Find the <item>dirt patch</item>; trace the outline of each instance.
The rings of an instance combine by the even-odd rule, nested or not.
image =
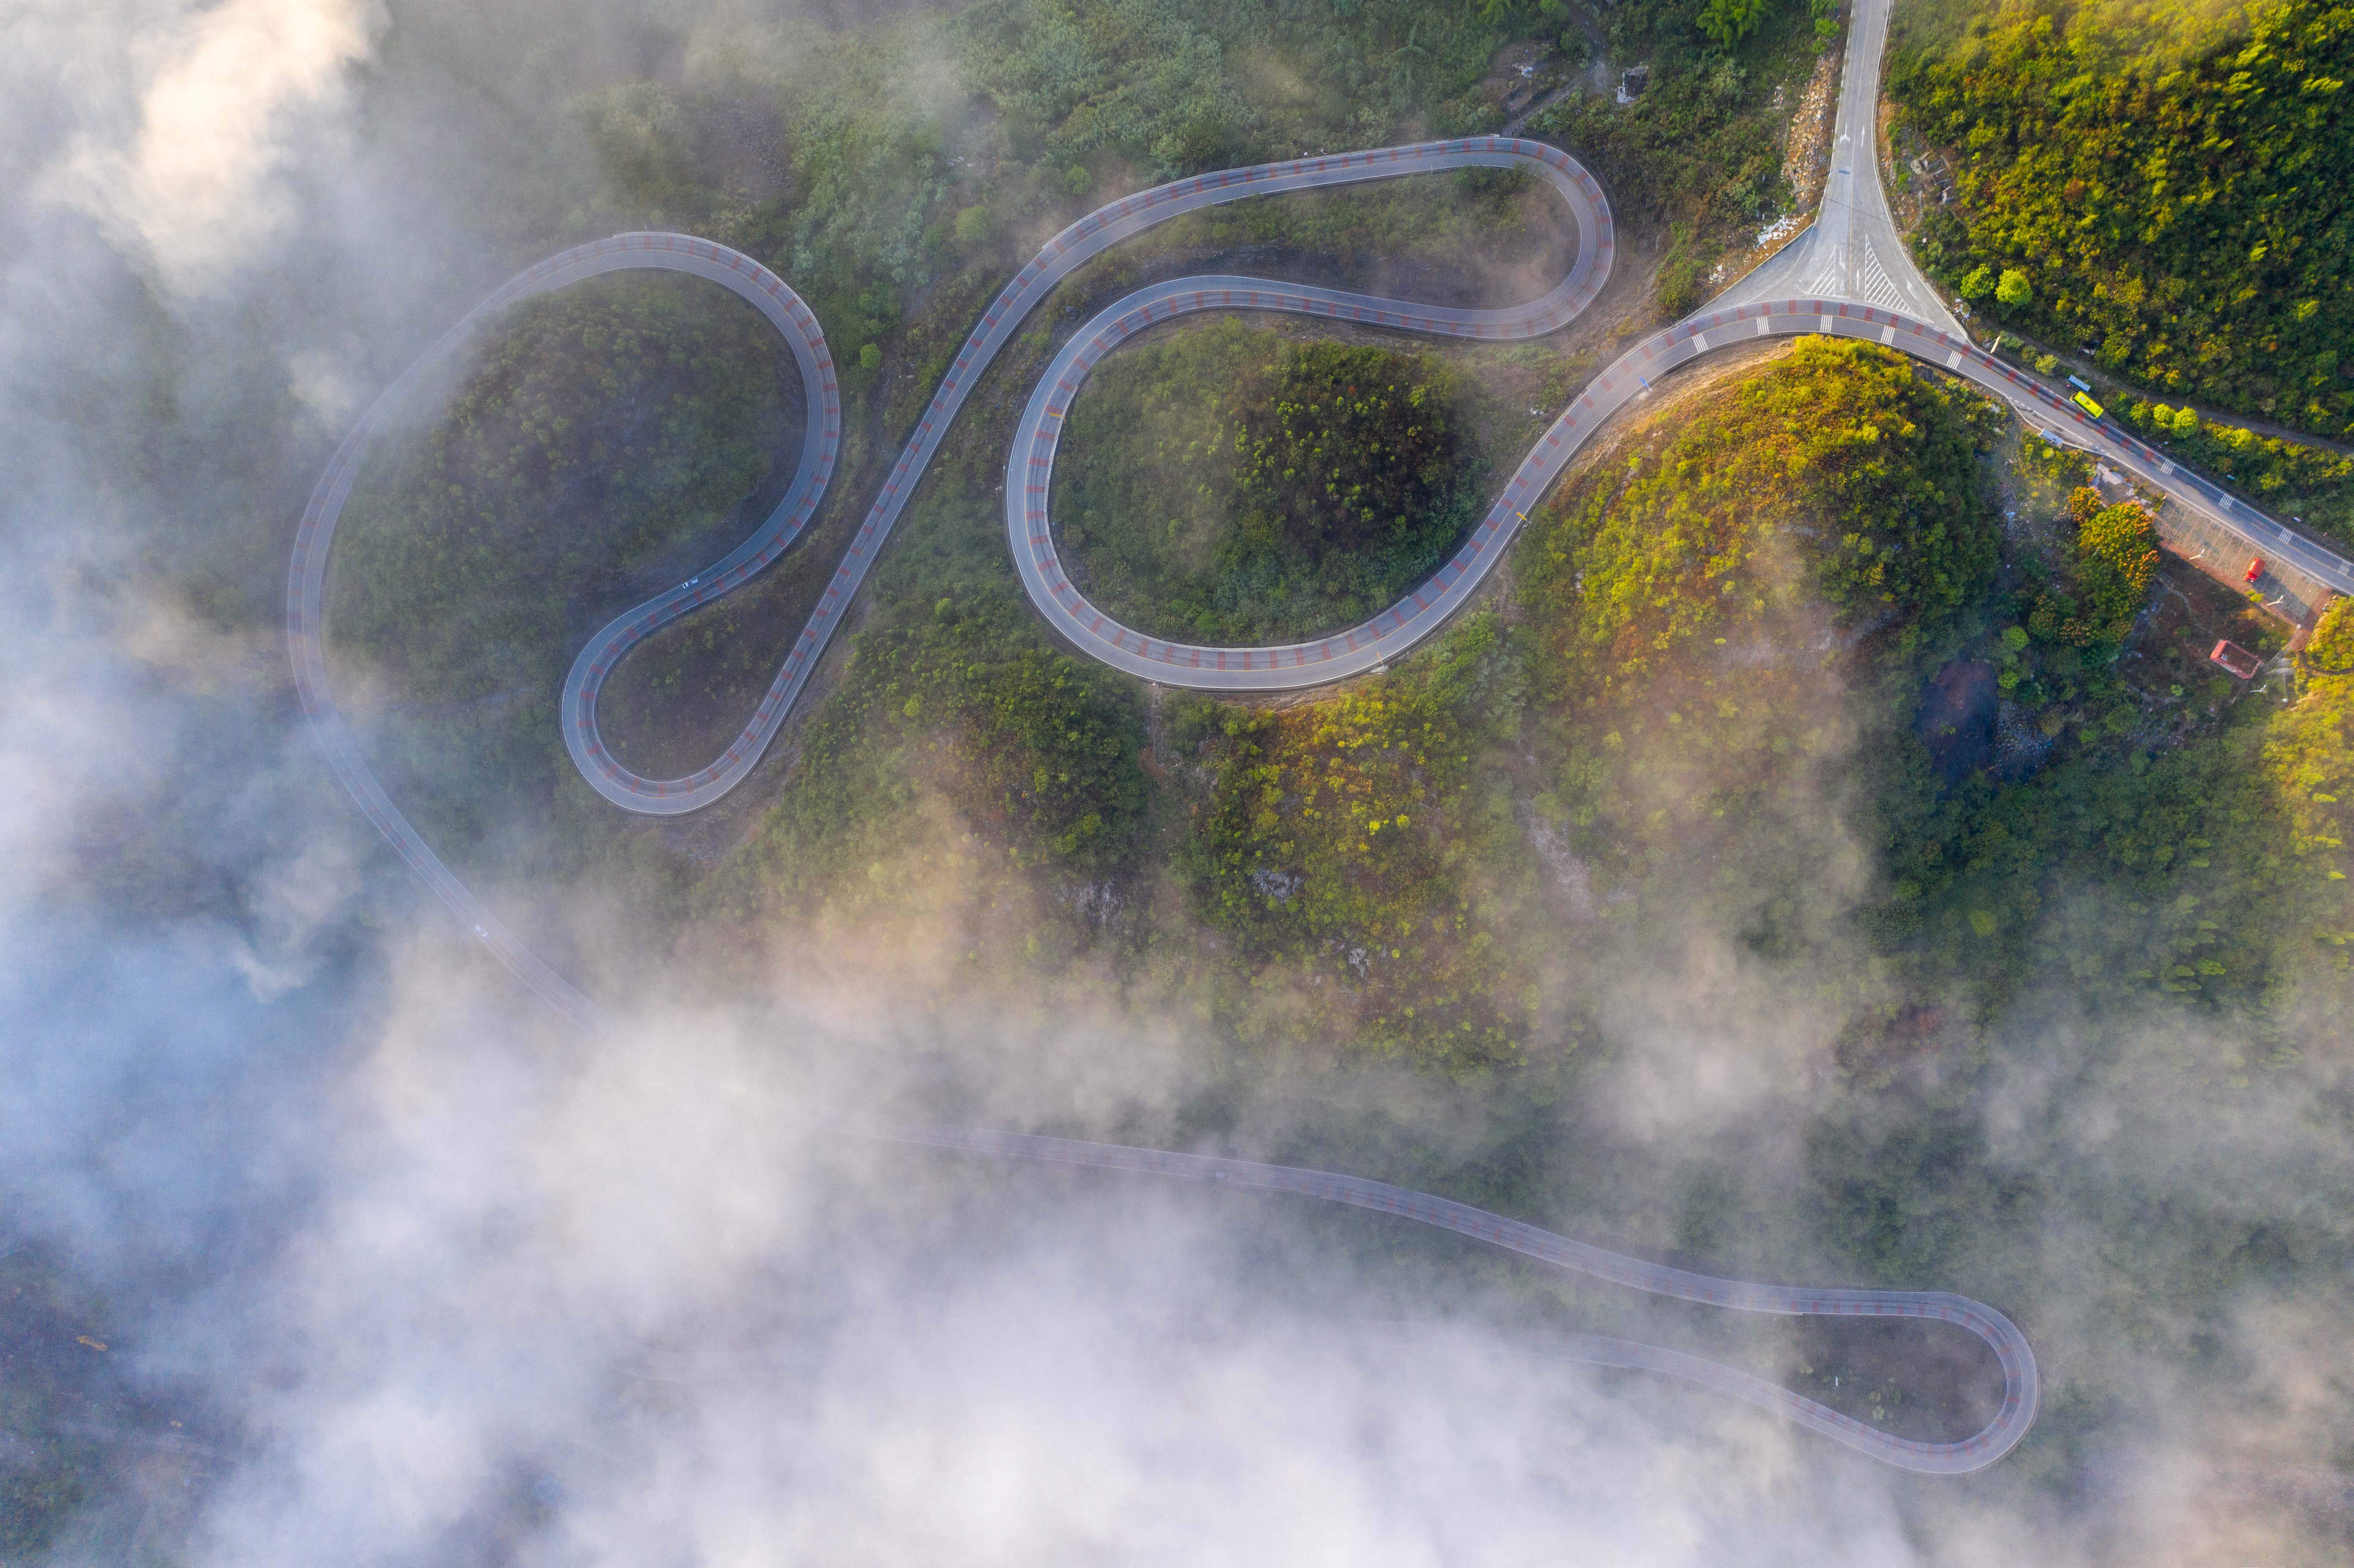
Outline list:
[[[2152,603],[2117,662],[2117,674],[2143,708],[2145,718],[2139,737],[2147,744],[2166,744],[2203,727],[2235,703],[2285,695],[2285,681],[2239,680],[2211,662],[2209,655],[2219,641],[2231,641],[2269,662],[2285,645],[2290,629],[2190,564],[2168,555],[2158,573]]]
[[[1576,93],[1604,94],[1611,91],[1614,79],[1606,35],[1600,26],[1580,9],[1572,6],[1565,18],[1570,24],[1559,41],[1524,40],[1503,46],[1491,59],[1490,72],[1477,90],[1483,101],[1505,116],[1499,133],[1518,136],[1530,120],[1555,103]]]
[[[1986,768],[1994,758],[1999,700],[1995,669],[1989,664],[1973,660],[1953,660],[1938,670],[1927,684],[1916,721],[1916,732],[1949,789],[1969,774]]]
[[[1954,149],[1938,147],[1921,141],[1893,104],[1883,99],[1877,108],[1880,169],[1894,225],[1902,235],[1914,233],[1930,210],[1955,201],[1953,172],[1957,161]]]
[[[1793,194],[1793,209],[1801,212],[1810,211],[1819,200],[1829,174],[1837,97],[1843,51],[1831,49],[1821,55],[1797,104],[1785,138],[1785,155],[1780,175]]]
[[[1549,87],[1556,84],[1554,74],[1547,69],[1555,51],[1548,44],[1535,40],[1523,40],[1503,45],[1491,58],[1489,74],[1476,90],[1486,103],[1509,114],[1527,108]]]

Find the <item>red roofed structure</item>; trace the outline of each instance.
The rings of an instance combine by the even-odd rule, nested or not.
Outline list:
[[[2242,680],[2251,679],[2260,673],[2263,662],[2260,657],[2229,641],[2219,641],[2210,654],[2211,661]]]

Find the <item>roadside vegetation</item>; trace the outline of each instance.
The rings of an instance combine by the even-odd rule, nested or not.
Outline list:
[[[1159,692],[1058,648],[1020,592],[996,491],[1013,416],[1056,337],[1150,273],[1243,251],[1270,267],[1369,279],[1394,254],[1410,269],[1502,258],[1465,290],[1501,289],[1544,245],[1511,181],[1432,182],[1249,205],[1178,225],[1073,279],[992,369],[769,762],[713,811],[673,822],[621,818],[573,773],[555,726],[568,658],[611,613],[715,558],[763,512],[796,444],[798,378],[740,302],[685,280],[604,281],[520,308],[444,387],[445,401],[375,456],[352,502],[329,584],[338,687],[402,810],[484,892],[538,888],[550,903],[514,918],[599,994],[741,997],[747,1011],[860,965],[888,1008],[991,1023],[1103,1019],[1092,1054],[1180,1040],[1205,1088],[1168,1134],[1407,1181],[1538,1220],[1763,1277],[1822,1264],[1822,1277],[1955,1288],[2042,1312],[2070,1375],[2020,1464],[2053,1497],[2119,1431],[2158,1429],[2153,1384],[2277,1393],[2221,1347],[2241,1346],[2249,1301],[2317,1302],[2326,1326],[2354,1246],[2328,1173],[2286,1196],[2215,1192],[2121,1170],[2033,1119],[2091,1126],[2119,1085],[2220,1139],[2253,1107],[2344,1137],[2343,1021],[2354,1010],[2354,613],[2333,607],[2287,672],[2240,683],[2207,661],[2228,636],[2269,660],[2285,641],[2258,610],[2160,556],[2146,517],[2083,493],[2086,465],[2031,442],[1965,387],[1854,343],[1808,342],[1694,367],[1588,453],[1532,516],[1507,567],[1462,620],[1384,674],[1273,702]],[[1609,182],[1630,307],[1674,313],[1785,203],[1775,90],[1838,42],[1830,10],[1795,0],[992,0],[854,26],[799,19],[661,79],[567,87],[560,116],[523,123],[516,155],[549,159],[483,219],[504,249],[490,274],[561,245],[640,225],[693,228],[774,266],[818,310],[842,376],[846,429],[835,486],[804,547],[748,591],[681,621],[616,674],[606,717],[663,772],[706,760],[797,632],[918,408],[995,289],[1041,238],[1116,192],[1251,158],[1495,128],[1505,45],[1649,66],[1634,102],[1573,95],[1529,122]],[[1938,267],[2022,327],[2107,348],[2148,399],[2122,413],[2280,510],[2343,529],[2349,476],[2322,453],[2161,406],[2193,397],[2314,431],[2354,418],[2323,357],[2346,338],[2342,35],[2291,34],[2323,13],[2298,0],[2210,36],[2178,7],[1976,11],[1954,35],[1914,37],[1897,93],[1916,125],[1972,164]],[[1057,511],[1098,588],[1144,625],[1293,636],[1377,601],[1442,549],[1489,482],[1467,477],[1521,450],[1592,366],[1552,343],[1454,352],[1307,342],[1233,323],[1135,346],[1083,398],[1074,429],[1100,415],[1098,471],[1064,474]],[[3,1393],[39,1451],[5,1479],[0,1556],[53,1545],[51,1521],[98,1491],[108,1445],[61,1425],[87,1404],[100,1312]],[[282,612],[281,533],[229,588],[217,562],[190,567],[207,614],[268,629]],[[1791,1373],[1869,1415],[1853,1364],[1826,1353]],[[1712,1074],[1791,1158],[1709,1123]],[[1405,1279],[1461,1278],[1382,1232]],[[1499,1273],[1547,1310],[1584,1297]]]
[[[1893,50],[1885,86],[1914,133],[1951,156],[1956,203],[1932,208],[1914,243],[1927,270],[1983,311],[2057,344],[2087,346],[2109,371],[2158,393],[2185,394],[2338,440],[2354,435],[2354,273],[2348,260],[2354,242],[2343,195],[2354,175],[2354,29],[2333,0],[2236,0],[2221,6],[2154,6],[2136,0],[2000,0],[1913,25]]]
[[[1816,874],[1813,793],[1852,737],[1843,702],[1850,672],[1780,648],[1853,636],[1898,658],[1979,590],[1994,567],[1993,540],[1973,485],[1978,401],[1929,386],[1881,350],[1812,340],[1682,419],[1650,421],[1537,512],[1515,557],[1509,618],[1472,617],[1427,658],[1366,691],[1255,716],[1229,713],[1202,741],[1216,772],[1191,860],[1197,899],[1263,968],[1250,998],[1297,1032],[1328,1033],[1460,1070],[1551,1047],[1576,1030],[1582,986],[1559,959],[1564,931],[1701,919],[1753,927]],[[1685,878],[1735,855],[1706,894]]]
[[[1303,276],[1319,283],[1443,305],[1500,306],[1534,297],[1558,281],[1575,259],[1575,231],[1561,200],[1525,169],[1472,168],[1440,176],[1418,176],[1247,199],[1199,210],[1161,225],[1106,258],[1114,266],[1142,270],[1166,257],[1205,254],[1245,257],[1252,275]]]
[[[2318,618],[2301,656],[2306,668],[2317,673],[2333,675],[2354,674],[2354,600],[2341,597],[2332,600]]]
[[[1093,878],[1132,863],[1143,815],[1142,716],[1130,691],[1114,673],[1055,651],[1037,634],[1029,603],[1002,582],[940,581],[935,601],[907,594],[854,635],[849,673],[801,736],[796,785],[784,792],[720,887],[739,916],[771,916],[847,890],[852,906],[921,895],[938,872],[924,844],[935,836],[960,847],[940,852],[961,863],[990,846],[1005,868],[1066,881]]]
[[[2328,778],[2292,808],[2278,793],[2328,760],[2330,639],[2306,654],[2307,697],[2269,729],[2190,670],[2151,685],[2142,612],[2164,583],[2140,513],[2084,501],[2073,470],[2033,481],[2061,517],[2049,549],[1998,536],[1984,487],[1999,420],[1984,404],[1867,346],[1808,342],[1733,380],[1702,409],[1649,421],[1545,503],[1495,599],[1420,659],[1350,692],[1262,708],[1167,695],[1072,662],[1029,616],[997,536],[993,486],[1007,397],[1066,323],[1160,265],[1238,245],[1362,267],[1364,251],[1522,225],[1526,188],[1502,180],[1426,182],[1206,213],[1075,281],[1012,352],[913,508],[858,624],[782,749],[793,774],[760,821],[690,855],[642,823],[581,834],[660,911],[742,926],[961,909],[976,956],[999,939],[978,914],[1028,888],[1050,967],[1085,953],[1251,1042],[1290,1040],[1473,1075],[1565,1055],[1592,1031],[1582,967],[1615,944],[1700,921],[1771,963],[1835,966],[1863,943],[1911,987],[1960,987],[1996,1010],[2049,972],[2055,866],[2087,879],[2173,863],[2124,828],[2234,788],[2248,843],[2293,821],[2306,858],[2262,873],[2284,886],[2332,854]],[[755,249],[814,300],[837,346],[851,427],[840,492],[791,590],[749,621],[741,604],[691,618],[613,691],[617,729],[697,683],[720,720],[758,688],[881,462],[1012,258],[1108,192],[1195,167],[1495,121],[1487,62],[1513,28],[1567,27],[1653,66],[1652,87],[1630,106],[1573,94],[1539,120],[1670,225],[1664,290],[1778,201],[1768,89],[1835,38],[1806,7],[1623,7],[1608,16],[1385,8],[1353,31],[1208,7],[1181,37],[1162,12],[1101,5],[1052,12],[1002,0],[954,19],[811,37],[779,119],[730,111],[737,90],[641,85],[582,99],[604,193],[564,222],[684,221]],[[635,281],[532,305],[463,381],[443,422],[378,461],[354,507],[334,580],[335,636],[392,705],[395,773],[453,780],[445,827],[489,832],[494,779],[576,814],[551,724],[564,649],[652,573],[690,568],[742,524],[793,413],[763,334],[722,331],[731,302]],[[1076,568],[1107,609],[1150,630],[1217,642],[1306,636],[1368,614],[1430,569],[1483,498],[1492,457],[1522,438],[1494,405],[1566,395],[1564,364],[1493,363],[1214,323],[1139,345],[1101,366],[1075,414],[1056,512]],[[2180,449],[2221,441],[2268,496],[2328,499],[2346,477],[2306,450],[2128,405],[2126,415]],[[2103,982],[2235,1003],[2273,994],[2306,959],[2245,956],[2195,980],[2104,948]],[[974,97],[947,109],[888,90],[944,36],[968,55]],[[1929,722],[1932,691],[1985,708]],[[2310,928],[2336,929],[2317,882]]]
[[[2354,546],[2354,456],[2306,443],[2278,440],[2239,426],[2205,418],[2187,404],[2179,408],[2134,397],[2119,411],[2147,440],[2253,497],[2268,511],[2291,518],[2345,546]]]
[[[1526,546],[1528,592],[1550,610],[1557,690],[1592,705],[1646,680],[1664,655],[1737,618],[1803,599],[1825,606],[1845,628],[1913,645],[1924,625],[1950,615],[1981,588],[1994,564],[1995,541],[1975,495],[1974,445],[1989,432],[1984,403],[1919,378],[1901,357],[1861,344],[1806,338],[1767,371],[1736,384],[1723,402],[1653,449],[1629,451],[1609,487],[1584,492],[1574,513],[1550,504]]]
[[[1721,256],[1747,250],[1758,231],[1792,208],[1796,195],[1782,172],[1788,117],[1819,55],[1840,38],[1830,4],[1764,4],[1755,0],[1709,0],[1703,5],[1620,5],[1607,9],[1606,25],[1613,60],[1650,66],[1649,84],[1633,103],[1622,107],[1608,95],[1574,95],[1539,115],[1531,127],[1575,153],[1606,179],[1620,218],[1665,226],[1668,240],[1657,277],[1656,307],[1661,319],[1679,319],[1712,294],[1711,273]]]
[[[652,272],[602,277],[520,305],[479,340],[439,418],[380,447],[364,468],[337,535],[331,609],[337,645],[426,701],[467,701],[515,684],[515,661],[562,660],[567,611],[583,594],[619,584],[689,541],[708,545],[741,521],[744,505],[796,451],[801,385],[788,351],[747,304],[700,281]]]
[[[1517,730],[1526,678],[1522,661],[1492,615],[1474,616],[1408,674],[1334,697],[1271,712],[1191,701],[1172,737],[1208,764],[1209,786],[1178,852],[1198,910],[1232,955],[1203,988],[1241,1036],[1274,1043],[1277,1036],[1460,1074],[1522,1061],[1534,1020],[1530,972],[1515,959],[1511,905],[1481,886],[1483,867],[1512,854],[1517,835],[1506,800],[1480,779],[1474,764]]]

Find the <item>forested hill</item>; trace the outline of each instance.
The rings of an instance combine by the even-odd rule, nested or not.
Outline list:
[[[2216,6],[2162,0],[2000,0],[1940,42],[1902,39],[1888,68],[1888,90],[1915,132],[1953,157],[1956,201],[1924,226],[1922,257],[1934,271],[2008,323],[2060,344],[2094,346],[2108,367],[2154,388],[2185,393],[2341,440],[2354,431],[2354,8],[2338,0],[2242,0]]]

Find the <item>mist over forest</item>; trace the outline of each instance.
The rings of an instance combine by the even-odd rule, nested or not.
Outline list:
[[[2354,611],[2285,614],[2195,568],[2114,485],[1965,384],[1854,340],[1763,344],[1679,371],[1578,455],[1471,606],[1411,655],[1333,687],[1262,697],[1154,686],[1086,659],[1039,620],[1008,551],[1001,491],[1023,399],[1071,334],[1140,286],[1228,272],[1475,308],[1540,295],[1577,252],[1574,219],[1541,182],[1486,168],[1208,207],[1125,243],[1061,282],[981,379],[792,717],[736,793],[692,816],[624,814],[582,780],[557,722],[566,671],[599,626],[721,557],[779,503],[812,411],[789,351],[744,301],[685,275],[616,273],[519,303],[428,376],[361,465],[324,588],[334,693],[390,799],[495,916],[595,1003],[584,1028],[521,985],[377,834],[306,726],[288,655],[288,553],[317,478],[378,395],[505,279],[567,248],[642,228],[700,235],[773,270],[818,318],[839,384],[843,454],[806,535],[751,585],[647,638],[604,688],[605,736],[630,767],[671,778],[721,755],[769,685],[974,321],[1047,238],[1116,196],[1205,170],[1508,128],[1570,152],[1607,192],[1620,253],[1607,290],[1562,332],[1506,344],[1238,312],[1155,325],[1097,366],[1066,426],[1054,516],[1073,582],[1154,636],[1241,643],[1336,635],[1428,577],[1595,372],[1752,264],[1821,183],[1806,132],[1836,79],[1840,12],[1798,0],[787,0],[783,1],[32,0],[0,27],[0,1562],[52,1564],[1199,1562],[2283,1565],[2341,1562],[2354,1535]],[[2132,427],[2327,538],[2353,526],[2329,166],[2223,158],[2205,225],[2146,220],[2134,99],[2066,104],[2108,230],[2060,246],[2028,145],[2071,61],[2125,58],[2169,112],[2279,139],[2296,116],[2230,96],[2231,60],[2337,119],[2354,20],[2317,0],[2200,7],[1900,0],[1886,116],[1903,156],[1957,165],[1956,204],[1898,189],[1925,270],[1979,307],[2016,364],[2071,353]],[[1705,1388],[1581,1360],[1580,1334],[1653,1342],[1745,1370],[1904,1438],[1952,1441],[1987,1421],[2002,1379],[1957,1329],[1737,1315],[1627,1292],[1400,1219],[1267,1194],[973,1158],[869,1136],[926,1126],[999,1128],[1341,1171],[1443,1196],[1644,1258],[1742,1279],[1958,1293],[2008,1313],[2034,1344],[2044,1403],[2020,1448],[1968,1477],[1911,1476]],[[2224,253],[2247,290],[2209,310],[2193,285]],[[2207,662],[2224,638],[2262,655],[2256,681]]]

